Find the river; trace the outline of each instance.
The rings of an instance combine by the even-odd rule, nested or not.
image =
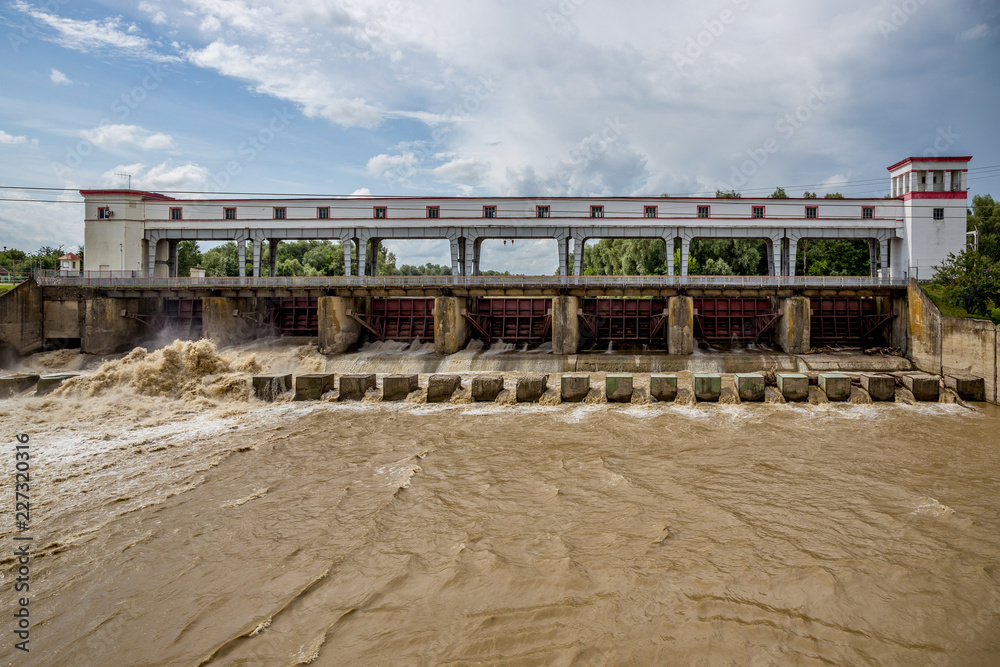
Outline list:
[[[13,470],[13,434],[30,433],[32,484],[31,652],[14,649],[12,614],[7,614],[0,663],[34,665],[356,665],[883,664],[996,665],[1000,658],[1000,409],[986,404],[574,404],[261,402],[249,398],[248,377],[261,369],[315,371],[328,366],[312,347],[290,348],[274,354],[238,348],[217,352],[206,344],[176,344],[151,355],[135,353],[99,367],[69,351],[37,354],[24,368],[83,370],[83,375],[48,397],[22,396],[0,402],[8,470]],[[12,600],[16,562],[7,548],[3,571],[4,600]],[[7,519],[1,536],[9,546],[16,531]],[[13,507],[13,484],[7,483],[2,498]],[[353,370],[363,363],[355,356],[339,362]]]

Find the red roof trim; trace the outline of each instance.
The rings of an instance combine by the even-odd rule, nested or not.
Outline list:
[[[82,258],[73,253],[67,253],[57,259],[61,260],[66,259],[79,261],[83,259]]]
[[[80,194],[85,197],[88,196],[119,196],[124,195],[135,196],[139,196],[144,199],[167,200],[174,200],[175,198],[165,195],[157,193],[145,191],[116,189],[109,189],[107,190],[80,190]]]
[[[940,162],[954,162],[965,161],[967,162],[972,160],[972,156],[958,156],[954,157],[909,157],[887,168],[890,172],[903,165],[915,161]]]
[[[901,198],[905,201],[912,199],[967,199],[967,192],[963,191],[931,191],[929,192],[912,192],[903,194]]]

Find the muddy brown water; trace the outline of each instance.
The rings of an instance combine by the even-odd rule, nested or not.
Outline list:
[[[8,470],[13,468],[13,433],[31,433],[32,488],[31,653],[15,651],[7,612],[0,663],[40,665],[338,665],[898,664],[995,665],[1000,659],[1000,408],[983,404],[664,405],[321,402],[264,404],[248,398],[246,379],[258,368],[322,365],[308,349],[270,357],[238,349],[222,355],[189,346],[84,371],[87,377],[45,398],[22,396],[0,403]],[[14,560],[2,557],[5,607],[13,597]],[[39,358],[38,365],[87,367],[67,354]],[[12,545],[13,524],[7,519],[0,538]],[[6,483],[2,502],[12,508],[13,485]]]

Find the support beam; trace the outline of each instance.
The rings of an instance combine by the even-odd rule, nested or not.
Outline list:
[[[576,354],[581,340],[580,323],[578,315],[580,308],[580,298],[573,296],[559,296],[553,298],[552,307],[552,348],[553,354],[568,355]]]

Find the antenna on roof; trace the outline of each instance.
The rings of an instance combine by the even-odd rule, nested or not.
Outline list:
[[[116,172],[115,176],[124,181],[127,180],[127,186],[130,191],[131,188],[131,175],[127,173],[123,172]]]

